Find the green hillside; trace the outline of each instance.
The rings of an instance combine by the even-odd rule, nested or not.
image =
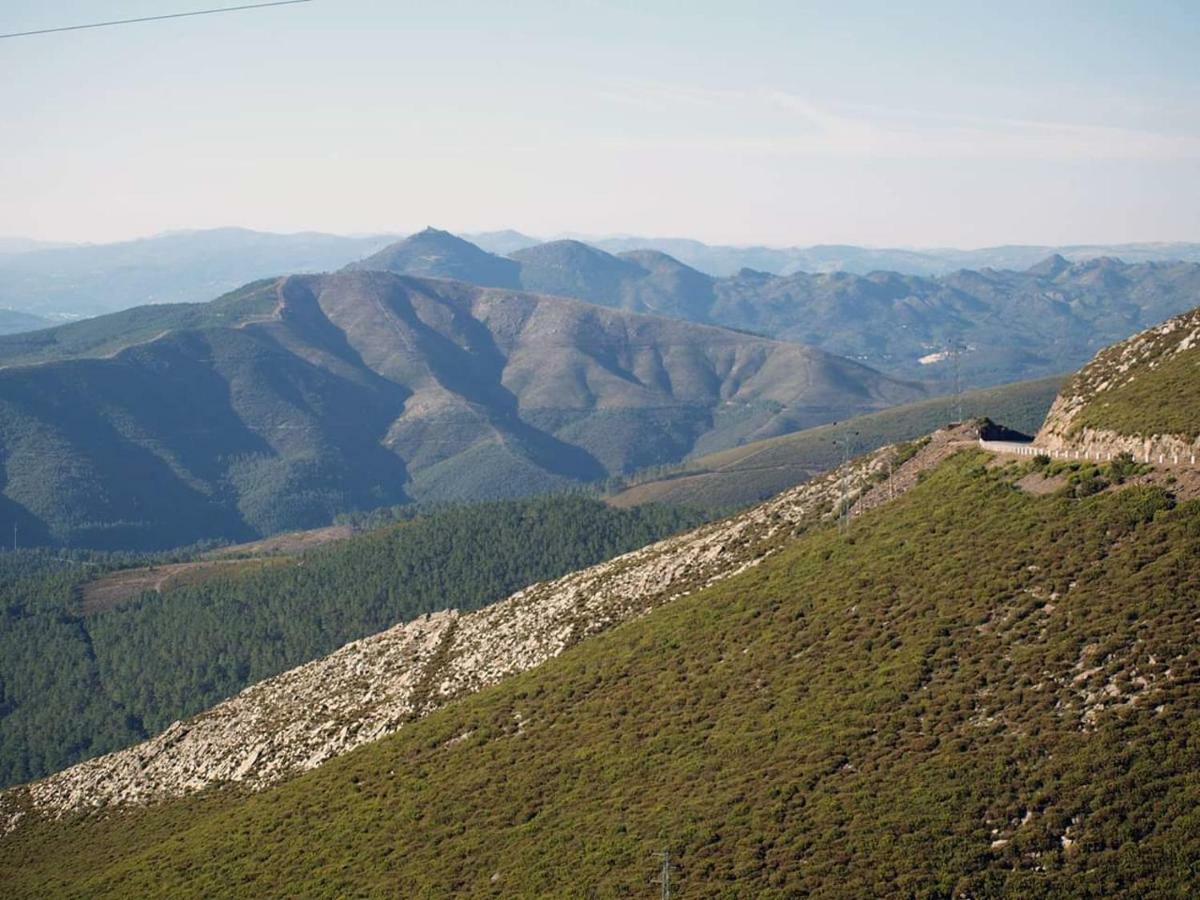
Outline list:
[[[110,610],[88,616],[81,605],[80,585],[106,569],[164,561],[113,554],[78,554],[66,560],[50,550],[0,555],[0,785],[23,782],[139,741],[236,693],[247,685],[332,652],[348,642],[441,608],[476,609],[537,581],[552,578],[642,546],[702,520],[699,513],[653,507],[621,511],[578,497],[555,497],[444,509],[311,551],[294,561],[280,556],[269,566],[247,566],[158,593],[147,591]]]
[[[1083,403],[1070,422],[1072,433],[1089,427],[1125,435],[1178,435],[1194,441],[1200,434],[1200,308],[1104,351],[1075,378],[1066,393],[1079,395]]]
[[[612,481],[608,502],[619,507],[651,502],[702,506],[708,508],[737,508],[764,499],[841,463],[845,451],[841,442],[849,438],[852,454],[863,453],[891,443],[912,440],[958,418],[960,403],[952,397],[940,397],[856,417],[835,425],[825,425],[690,459],[678,465]],[[967,392],[960,399],[963,419],[986,417],[1021,432],[1033,435],[1041,424],[1064,379],[1057,377]]]
[[[170,331],[211,327],[238,327],[269,316],[279,302],[275,278],[248,284],[211,302],[166,304],[139,307],[34,332],[0,336],[0,368],[90,357],[111,357],[127,347],[145,342]]]
[[[0,842],[0,877],[9,896],[646,896],[660,850],[670,850],[682,896],[1192,896],[1200,886],[1200,651],[1193,637],[1200,610],[1200,502],[1177,503],[1161,488],[1136,484],[1078,499],[1027,494],[1013,487],[1031,462],[988,468],[984,454],[966,450],[933,471],[901,499],[856,519],[848,535],[826,528],[794,540],[760,567],[580,644],[552,662],[458,703],[281,787],[245,799],[219,790],[185,802],[89,820],[26,823]]]
[[[25,543],[101,549],[162,549],[214,538],[244,541],[276,532],[324,526],[340,513],[418,501],[466,502],[547,492],[923,397],[927,390],[814,349],[696,324],[627,313],[570,300],[373,272],[347,272],[258,283],[210,304],[139,309],[39,332],[0,338],[0,530],[17,525]]]

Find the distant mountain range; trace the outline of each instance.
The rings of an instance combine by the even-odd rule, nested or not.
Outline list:
[[[50,320],[30,313],[8,309],[0,309],[0,335],[20,333],[49,327],[56,323]]]
[[[609,309],[566,299],[372,271],[260,281],[209,304],[149,306],[36,332],[0,338],[0,459],[4,460],[0,521],[16,522],[25,543],[53,542],[98,548],[167,547],[211,537],[241,538],[327,523],[338,512],[420,500],[447,501],[527,494],[655,465],[919,398],[926,390],[819,350],[709,326]]]
[[[298,272],[326,271],[373,252],[398,236],[350,237],[316,233],[276,234],[233,228],[171,233],[138,240],[108,244],[24,247],[24,252],[5,252],[5,246],[19,251],[23,245],[13,240],[0,245],[0,306],[52,317],[93,316],[151,303],[199,302],[211,299],[252,280]]]
[[[564,240],[527,247],[501,258],[447,232],[427,229],[352,265],[351,269],[374,269],[464,280],[477,284],[574,297],[602,305],[735,328],[820,347],[901,377],[930,379],[952,390],[957,346],[961,383],[980,386],[1055,374],[1075,368],[1103,346],[1195,305],[1200,293],[1200,263],[1126,263],[1108,257],[1074,263],[1056,254],[1023,271],[960,271],[937,277],[878,272],[864,276],[843,272],[780,276],[746,268],[727,278],[714,278],[656,250],[630,250],[615,255],[578,241]]]
[[[255,279],[292,273],[325,271],[339,268],[396,241],[401,235],[350,237],[319,233],[275,234],[233,228],[170,233],[133,241],[91,245],[61,245],[16,238],[0,239],[0,306],[47,316],[91,316],[149,303],[205,301]],[[581,242],[617,255],[634,250],[659,251],[708,276],[727,277],[746,269],[775,274],[840,271],[863,275],[878,271],[892,271],[907,275],[942,275],[961,269],[997,268],[1023,270],[1056,252],[1075,262],[1103,256],[1115,257],[1129,263],[1174,260],[1200,262],[1200,243],[998,247],[979,250],[911,250],[829,245],[797,248],[712,246],[693,240],[634,237],[600,238],[583,237]],[[544,243],[541,239],[507,230],[463,235],[485,250],[502,258]]]
[[[1111,244],[1043,245],[1009,245],[969,250],[950,248],[915,249],[866,247],[850,245],[821,245],[794,247],[712,245],[691,239],[636,236],[602,237],[582,235],[563,235],[614,254],[635,250],[656,250],[670,255],[687,265],[713,276],[730,276],[745,268],[777,274],[843,271],[863,275],[879,271],[893,271],[905,274],[942,275],[961,269],[1025,269],[1056,253],[1076,262],[1102,257],[1114,257],[1126,262],[1179,261],[1200,262],[1200,242],[1158,242]],[[546,241],[514,231],[508,230],[462,235],[490,252],[505,256]]]

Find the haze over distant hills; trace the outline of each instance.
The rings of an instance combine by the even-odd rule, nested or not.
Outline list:
[[[394,270],[574,297],[593,303],[735,328],[814,345],[901,377],[931,379],[951,389],[954,363],[947,348],[961,345],[960,372],[966,384],[980,386],[1056,374],[1076,367],[1103,346],[1195,305],[1200,293],[1200,264],[1183,262],[1127,263],[1107,257],[1074,263],[1056,254],[1023,271],[963,270],[935,278],[878,271],[865,276],[844,272],[779,276],[746,268],[727,278],[714,278],[656,250],[631,250],[615,255],[578,241],[562,240],[526,247],[503,259],[447,232],[428,229],[355,264],[353,268]]]
[[[49,327],[56,323],[50,320],[30,313],[9,309],[0,309],[0,335],[26,332]]]
[[[399,235],[354,237],[315,233],[275,234],[235,228],[170,233],[137,240],[106,244],[59,245],[18,238],[0,239],[0,306],[50,316],[90,316],[149,303],[205,301],[255,279],[291,273],[333,270],[368,255],[398,239]],[[583,242],[614,254],[634,250],[658,250],[709,276],[731,276],[745,268],[771,273],[845,271],[862,275],[875,271],[893,271],[908,275],[939,275],[959,269],[1002,268],[1023,270],[1057,251],[1074,262],[1101,256],[1115,256],[1126,262],[1177,260],[1200,261],[1200,244],[1176,243],[1074,246],[1070,247],[1015,246],[973,250],[912,250],[829,245],[801,248],[715,246],[692,240],[634,237],[580,238]],[[502,257],[545,243],[541,239],[507,230],[464,235],[483,249]]]
[[[193,231],[181,231],[120,243],[40,247],[0,256],[0,305],[46,316],[92,316],[150,303],[195,302],[208,300],[255,279],[297,272],[321,271],[339,267],[350,260],[368,254],[392,241],[396,236],[349,237],[316,233],[276,234],[234,228]]]
[[[262,281],[209,304],[146,307],[42,331],[0,338],[0,456],[4,461],[1,518],[18,523],[27,543],[55,542],[94,547],[167,547],[211,537],[243,538],[285,529],[326,524],[338,512],[420,500],[464,500],[527,494],[667,462],[918,398],[925,390],[820,350],[702,325],[614,310],[570,300],[378,272],[345,272]]]
[[[594,236],[567,233],[554,239],[573,239],[616,254],[632,250],[656,250],[667,254],[692,267],[713,276],[728,276],[747,268],[778,274],[843,271],[864,275],[876,271],[893,271],[905,274],[942,275],[961,269],[1025,269],[1056,253],[1076,262],[1101,257],[1116,257],[1128,263],[1177,260],[1200,262],[1200,242],[1156,242],[1113,244],[1037,245],[1007,245],[975,249],[941,248],[891,248],[833,244],[798,247],[777,247],[754,245],[714,245],[691,239],[636,236]],[[492,253],[506,255],[547,241],[510,230],[461,235]]]

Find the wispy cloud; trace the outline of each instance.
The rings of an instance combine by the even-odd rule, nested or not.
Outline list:
[[[873,158],[1025,160],[1200,160],[1200,134],[1170,134],[1128,127],[967,115],[926,114],[914,111],[822,104],[793,93],[777,90],[712,90],[673,85],[629,84],[601,91],[602,99],[666,117],[673,125],[674,137],[621,138],[619,145],[786,155]],[[739,122],[751,123],[744,134],[733,134],[718,124],[733,113]]]

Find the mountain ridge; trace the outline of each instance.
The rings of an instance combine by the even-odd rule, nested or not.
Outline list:
[[[670,319],[638,316],[572,300],[378,272],[353,271],[258,282],[210,304],[150,308],[0,340],[0,422],[0,443],[6,466],[2,505],[28,539],[107,547],[152,540],[162,547],[217,536],[240,540],[277,531],[328,524],[335,513],[408,501],[480,499],[542,491],[633,469],[921,396],[925,390],[822,351]]]
[[[429,230],[400,242],[360,266],[388,266],[389,252],[402,273],[409,246],[437,242],[441,267],[421,264],[418,274],[471,278],[476,269],[481,284],[495,281],[491,268],[504,265],[504,279],[532,290],[573,297],[611,307],[728,327],[816,346],[904,378],[937,379],[949,392],[956,365],[969,386],[983,386],[1056,374],[1077,367],[1102,347],[1192,306],[1200,295],[1200,263],[1127,263],[1106,256],[1071,262],[1055,254],[1022,271],[958,269],[932,278],[886,271],[773,274],[744,268],[722,279],[707,275],[657,250],[631,250],[616,256],[575,240],[562,240],[520,249],[504,260],[493,255],[485,265],[477,247],[446,233]]]
[[[250,281],[291,272],[312,272],[338,269],[376,251],[401,237],[394,234],[348,236],[307,232],[283,234],[240,228],[218,228],[170,232],[132,240],[93,244],[65,244],[12,240],[0,245],[0,305],[44,316],[91,316],[150,303],[205,301]],[[1002,247],[973,251],[946,249],[914,250],[828,245],[806,248],[739,247],[710,245],[697,241],[645,237],[623,238],[563,235],[617,255],[633,250],[661,251],[712,277],[728,277],[747,267],[786,276],[795,272],[848,271],[863,275],[877,269],[916,275],[943,275],[958,269],[1024,269],[1058,251],[1074,261],[1107,254],[1132,262],[1174,259],[1200,262],[1200,244],[1174,243],[1151,244]],[[547,241],[511,231],[467,233],[465,237],[501,257]]]

